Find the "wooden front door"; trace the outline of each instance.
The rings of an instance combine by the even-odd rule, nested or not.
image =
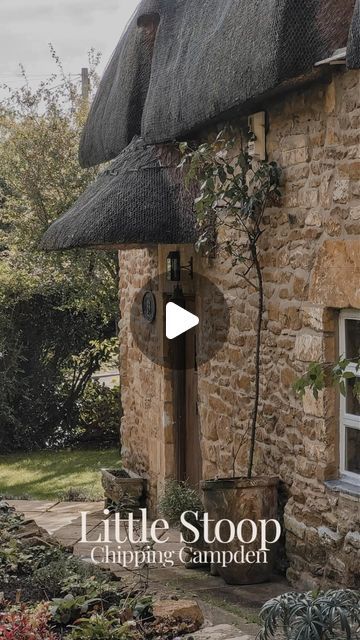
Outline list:
[[[196,329],[191,329],[171,342],[173,369],[173,398],[174,406],[176,477],[179,481],[187,480],[192,487],[198,488],[202,475],[202,466],[199,423],[197,408],[197,375],[196,352]],[[184,302],[185,309],[195,314],[195,302],[193,297],[185,297]]]

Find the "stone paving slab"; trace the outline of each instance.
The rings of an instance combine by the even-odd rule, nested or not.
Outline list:
[[[75,544],[81,537],[81,526],[80,511],[87,511],[89,528],[95,527],[104,516],[103,511],[103,502],[57,502],[30,500],[9,500],[8,503],[15,508],[17,512],[22,513],[28,519],[34,519],[38,525],[44,528],[48,533],[53,534],[60,532],[59,538],[68,544]]]
[[[56,506],[60,502],[57,500],[50,501],[32,500],[5,500],[9,505],[15,508],[18,513],[24,513],[27,517],[27,513],[40,512],[45,512]]]
[[[279,576],[274,576],[272,581],[266,583],[253,585],[228,585],[219,577],[210,575],[206,570],[200,569],[191,569],[176,566],[170,569],[168,568],[159,568],[154,575],[154,581],[160,584],[166,584],[170,587],[177,587],[190,593],[194,593],[205,601],[211,601],[215,598],[219,603],[224,602],[231,606],[231,609],[244,609],[257,612],[267,600],[282,594],[290,590],[289,585],[285,579]]]
[[[62,513],[71,513],[76,514],[78,518],[81,512],[86,512],[90,514],[95,512],[97,513],[101,511],[103,518],[103,507],[104,503],[102,502],[59,502],[52,507],[51,511],[61,514]]]
[[[64,519],[66,522],[65,526],[70,529],[73,521],[77,519],[77,515],[67,513],[59,515],[51,511],[49,512],[40,514],[39,516],[34,518],[37,524],[45,529],[48,533],[53,534],[64,527]],[[79,539],[78,531],[79,533],[79,527],[76,527],[77,534],[75,539]]]
[[[229,625],[224,624],[205,628],[187,637],[189,638],[193,638],[197,640],[253,640],[254,636],[245,635],[240,632],[235,626]]]
[[[187,597],[196,597],[208,621],[202,630],[191,636],[196,640],[255,640],[259,628],[256,622],[259,609],[268,599],[289,590],[289,586],[284,579],[275,578],[273,582],[262,585],[236,586],[226,585],[221,578],[213,576],[203,569],[186,569],[183,565],[164,568],[158,565],[149,574],[151,592],[157,595],[162,593],[168,595],[171,590],[177,595],[183,594]],[[103,521],[106,517],[103,512],[103,502],[87,503],[12,500],[8,502],[19,512],[24,513],[25,517],[33,520],[68,547],[73,549],[74,553],[89,561],[92,548],[99,545],[97,538],[103,534]],[[170,536],[167,543],[155,545],[155,549],[163,551],[167,550],[178,551],[181,547],[178,530],[171,530],[166,534]],[[133,571],[118,564],[109,563],[102,566],[111,570],[126,581],[133,578]],[[89,544],[79,544],[81,536],[81,519],[80,514],[83,510],[87,512],[87,528]],[[130,543],[121,545],[121,550],[132,550]],[[118,544],[112,543],[108,548],[117,550]],[[95,559],[100,559],[101,550],[96,550]],[[115,518],[110,516],[111,525]],[[126,533],[125,525],[122,533]]]

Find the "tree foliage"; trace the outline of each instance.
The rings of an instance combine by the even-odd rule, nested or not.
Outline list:
[[[348,359],[341,355],[335,364],[314,362],[310,364],[305,375],[295,381],[293,387],[295,391],[300,397],[304,396],[307,389],[311,391],[316,400],[319,396],[319,392],[324,390],[328,386],[334,386],[339,388],[341,394],[346,398],[347,392],[347,381],[353,380],[352,392],[355,398],[360,398],[360,381],[359,377],[360,367],[360,359],[353,361]],[[354,370],[348,370],[351,364]]]
[[[23,69],[23,84],[19,90],[9,90],[0,105],[0,449],[40,447],[55,441],[54,434],[62,430],[75,430],[78,419],[77,405],[92,375],[114,353],[107,341],[115,336],[118,309],[117,288],[117,256],[114,252],[74,251],[46,253],[39,248],[40,238],[51,223],[70,207],[96,175],[96,169],[81,170],[78,161],[79,138],[87,111],[87,105],[81,97],[79,84],[66,75],[52,46],[51,53],[58,71],[35,89],[31,88]],[[96,68],[100,58],[92,51],[89,56],[91,84],[96,85]]]
[[[252,478],[260,394],[262,326],[264,307],[263,279],[261,260],[259,253],[259,241],[265,229],[264,218],[266,208],[277,203],[281,194],[279,189],[281,170],[275,162],[260,161],[253,158],[243,150],[243,144],[238,142],[239,136],[235,130],[228,128],[219,132],[215,139],[205,142],[194,148],[186,142],[180,144],[180,151],[183,156],[180,166],[187,168],[187,177],[189,181],[198,180],[201,190],[195,201],[195,208],[200,233],[197,247],[210,255],[214,250],[223,251],[231,258],[233,267],[240,267],[238,275],[258,294],[256,333],[254,391],[254,405],[249,421],[249,426],[237,449],[233,448],[233,473],[235,477],[235,466],[240,449],[249,433],[250,439],[247,477]]]

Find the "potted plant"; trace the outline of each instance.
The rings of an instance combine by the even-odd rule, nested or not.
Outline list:
[[[236,144],[236,137],[233,130],[224,130],[217,135],[216,139],[193,148],[186,142],[179,145],[183,158],[179,166],[186,168],[187,181],[197,181],[201,184],[199,196],[194,200],[199,229],[197,249],[210,256],[215,251],[225,251],[232,261],[232,265],[239,268],[238,276],[243,278],[250,290],[257,293],[256,343],[254,357],[255,372],[254,383],[254,401],[248,427],[236,450],[232,443],[233,457],[232,473],[230,477],[213,479],[202,483],[205,510],[214,521],[227,519],[235,523],[248,518],[254,521],[276,519],[278,510],[278,477],[256,477],[253,473],[260,396],[262,331],[264,307],[263,275],[259,250],[259,241],[264,231],[264,216],[266,208],[275,203],[279,197],[280,170],[276,163],[256,160]],[[226,567],[217,564],[218,572],[229,584],[247,584],[267,581],[272,573],[275,552],[270,552],[267,564],[238,564],[230,561]],[[236,477],[236,463],[241,447],[248,443],[249,448],[246,476]],[[228,543],[216,542],[210,547],[214,550],[236,551],[239,543],[235,541]],[[248,545],[248,550],[260,548],[258,538]]]
[[[330,590],[326,592],[287,593],[270,600],[264,605],[260,613],[260,617],[263,627],[259,635],[259,640],[295,640],[299,639],[306,640],[355,640],[359,638],[360,622],[360,593],[349,590]]]
[[[195,543],[191,543],[187,549],[188,559],[186,566],[193,569],[192,556],[192,549],[204,551],[207,547],[204,542],[203,535],[203,530],[200,522],[204,509],[200,493],[186,482],[179,482],[175,480],[169,480],[166,485],[159,502],[159,511],[167,520],[172,525],[180,528],[184,538],[186,541],[189,530],[184,528],[181,524],[181,516],[186,511],[198,513],[198,518],[192,518],[188,514],[187,521],[197,528],[199,532],[199,540]]]

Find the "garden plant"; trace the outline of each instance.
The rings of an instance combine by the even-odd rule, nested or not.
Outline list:
[[[190,622],[162,621],[154,618],[152,611],[153,599],[147,594],[143,582],[136,580],[130,587],[111,573],[75,557],[43,532],[32,522],[26,521],[4,502],[0,500],[0,640],[59,640],[64,637],[73,640],[161,640],[170,640],[182,634],[196,630],[196,624]]]
[[[259,640],[358,640],[360,636],[360,592],[347,589],[341,590],[318,591],[303,593],[286,593],[267,602],[261,610],[260,617],[264,627],[259,635]]]

